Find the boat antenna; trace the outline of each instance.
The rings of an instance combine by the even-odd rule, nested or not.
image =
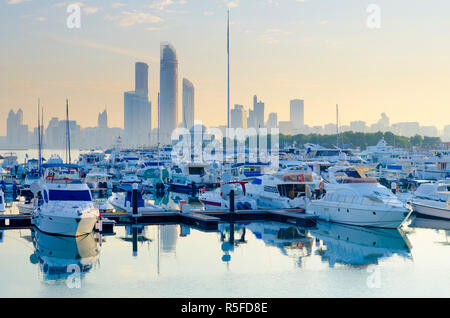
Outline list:
[[[336,144],[339,149],[339,119],[338,104],[336,104],[336,132],[337,144]]]
[[[158,125],[157,138],[157,142],[158,160],[158,167],[159,165],[160,155],[159,151],[160,141],[160,92],[158,92]]]

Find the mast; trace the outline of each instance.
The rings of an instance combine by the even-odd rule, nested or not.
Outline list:
[[[336,132],[337,144],[338,149],[339,147],[339,119],[338,108],[338,104],[336,104]]]
[[[38,132],[37,130],[38,136],[38,171],[40,177],[41,171],[41,136],[41,132],[40,113],[40,98],[38,98]]]
[[[157,138],[157,142],[158,160],[158,167],[159,165],[160,155],[159,151],[160,141],[160,92],[158,92],[158,125]]]
[[[230,71],[229,52],[229,10],[227,10],[227,128],[230,128],[230,117],[229,119],[230,113]]]
[[[66,99],[66,115],[67,133],[67,143],[68,157],[68,161],[69,165],[71,163],[70,146],[70,137],[69,120],[68,102],[68,99]],[[66,162],[67,160],[67,153],[66,155]]]

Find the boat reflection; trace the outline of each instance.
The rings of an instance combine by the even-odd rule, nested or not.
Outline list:
[[[449,231],[450,229],[450,222],[449,220],[439,219],[434,218],[420,217],[416,215],[411,222],[409,226],[409,227],[414,228],[422,228],[427,229],[444,230]]]
[[[314,239],[309,235],[308,231],[298,226],[276,222],[255,222],[247,225],[247,228],[254,234],[257,239],[263,240],[266,245],[278,247],[282,254],[293,258],[297,260],[297,266],[301,267],[303,258],[311,255],[314,243]]]
[[[327,222],[318,222],[316,229],[309,231],[315,238],[323,242],[323,246],[319,246],[316,252],[321,256],[322,260],[328,262],[330,267],[334,267],[335,263],[357,267],[378,264],[380,259],[390,257],[395,254],[407,258],[411,257],[410,251],[411,245],[401,229],[391,229],[360,227]]]
[[[67,280],[70,276],[75,274],[74,278],[81,278],[94,267],[95,264],[98,264],[100,249],[97,242],[92,233],[84,236],[76,237],[57,236],[44,233],[38,230],[32,230],[31,235],[33,244],[35,248],[35,252],[30,257],[31,264],[38,264],[44,282],[62,282]]]

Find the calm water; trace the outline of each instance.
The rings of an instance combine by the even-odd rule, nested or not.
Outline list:
[[[82,238],[63,238],[44,234],[34,230],[0,230],[0,297],[420,297],[450,297],[450,222],[416,218],[400,230],[372,229],[321,222],[312,230],[281,223],[264,222],[221,224],[218,232],[207,232],[181,225],[155,225],[135,228],[136,244],[133,244],[132,227],[116,226],[114,235],[93,235]],[[157,204],[176,207],[180,199],[187,199],[183,194],[172,194],[157,200]],[[13,205],[8,212],[18,213]],[[72,158],[78,157],[72,152]]]
[[[448,238],[450,223],[416,219],[412,224],[400,231],[352,227],[328,223],[319,223],[315,229],[306,230],[292,225],[270,222],[238,223],[231,225],[223,222],[218,232],[206,232],[180,225],[154,225],[137,228],[137,251],[133,251],[133,231],[131,227],[116,226],[114,235],[94,235],[81,238],[63,238],[44,234],[34,230],[3,230],[0,239],[0,297],[250,297],[409,297],[413,296],[436,297],[450,297],[450,247]],[[443,228],[438,230],[423,228],[429,226]],[[74,269],[80,269],[80,274],[70,272]]]

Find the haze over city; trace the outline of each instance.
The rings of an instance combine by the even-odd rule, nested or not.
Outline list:
[[[251,109],[255,93],[265,104],[267,114],[277,111],[279,120],[289,120],[289,101],[296,98],[305,100],[304,123],[311,126],[335,123],[335,105],[340,104],[341,125],[361,119],[369,124],[377,122],[382,112],[388,113],[391,123],[415,121],[423,125],[434,125],[440,130],[449,124],[448,59],[450,51],[446,31],[450,24],[443,12],[450,12],[449,1],[434,1],[433,5],[403,1],[376,1],[381,9],[381,28],[368,28],[367,23],[369,1],[293,0],[268,1],[178,0],[109,2],[92,0],[82,1],[81,28],[69,29],[66,25],[68,1],[2,0],[0,4],[1,37],[0,118],[6,118],[10,109],[24,110],[24,123],[34,128],[36,124],[38,95],[45,109],[46,119],[65,116],[65,99],[70,98],[71,118],[83,127],[96,125],[98,113],[107,108],[109,127],[124,127],[124,92],[134,89],[134,62],[148,63],[149,100],[152,104],[152,128],[157,126],[157,93],[159,89],[159,75],[160,42],[168,41],[176,48],[178,59],[178,93],[181,98],[182,79],[187,77],[195,87],[195,117],[208,126],[226,125],[226,10],[230,9],[231,106],[240,104]],[[0,135],[6,135],[4,120],[0,126]],[[179,97],[178,112],[181,120],[181,101]]]

